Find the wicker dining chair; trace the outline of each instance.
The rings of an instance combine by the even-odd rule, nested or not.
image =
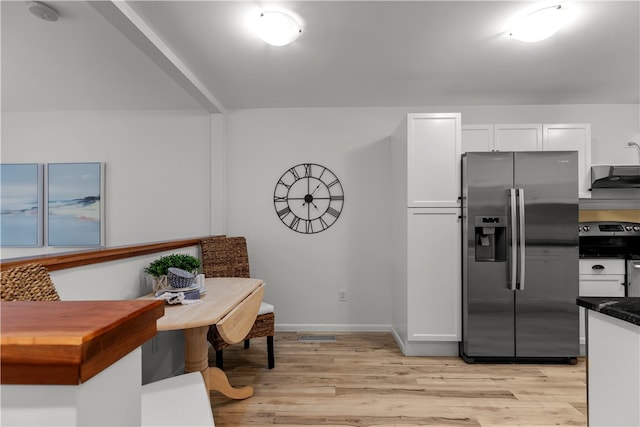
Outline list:
[[[249,260],[245,237],[210,236],[201,240],[202,267],[205,277],[237,277],[250,278]],[[268,368],[273,369],[275,364],[274,353],[274,330],[275,316],[274,307],[270,304],[263,302],[260,307],[255,323],[244,340],[244,349],[249,348],[251,338],[266,337],[267,342]],[[209,328],[207,338],[215,351],[217,368],[223,369],[223,349],[231,345],[222,339],[215,325]]]
[[[46,268],[39,264],[26,264],[0,271],[0,296],[2,301],[60,301],[60,298]]]

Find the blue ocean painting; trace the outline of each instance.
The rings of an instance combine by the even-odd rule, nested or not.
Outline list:
[[[101,163],[56,163],[48,165],[48,220],[47,225],[49,246],[101,246],[101,223],[102,219],[101,198],[102,179],[101,172]]]
[[[41,245],[41,223],[42,210],[40,189],[41,175],[41,164],[0,164],[0,246],[35,247]]]

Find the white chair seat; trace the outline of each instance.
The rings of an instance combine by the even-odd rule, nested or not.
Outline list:
[[[273,313],[274,311],[274,306],[265,302],[262,302],[259,309],[258,314],[259,315],[267,314],[269,313]]]
[[[142,387],[142,397],[141,426],[215,426],[209,396],[201,372],[192,372],[147,384]]]

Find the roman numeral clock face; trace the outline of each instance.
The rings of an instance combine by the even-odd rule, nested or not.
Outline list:
[[[341,213],[344,203],[344,194],[342,186],[336,175],[327,168],[318,164],[306,163],[294,166],[285,172],[277,182],[274,193],[274,205],[278,216],[285,225],[296,232],[308,234],[318,233],[325,230],[335,223]]]

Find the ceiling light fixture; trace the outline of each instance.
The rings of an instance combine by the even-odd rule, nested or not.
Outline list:
[[[550,37],[554,34],[567,23],[570,17],[570,10],[564,5],[558,4],[548,6],[539,8],[518,18],[516,18],[508,33],[513,38],[526,42],[535,42],[543,40]]]
[[[293,16],[285,12],[279,11],[262,11],[257,22],[256,34],[265,42],[274,46],[282,46],[287,45],[297,39],[302,32],[300,25],[296,21]]]
[[[28,8],[31,13],[35,16],[44,20],[49,21],[58,21],[58,14],[56,10],[50,6],[41,2],[33,1],[28,3]]]

